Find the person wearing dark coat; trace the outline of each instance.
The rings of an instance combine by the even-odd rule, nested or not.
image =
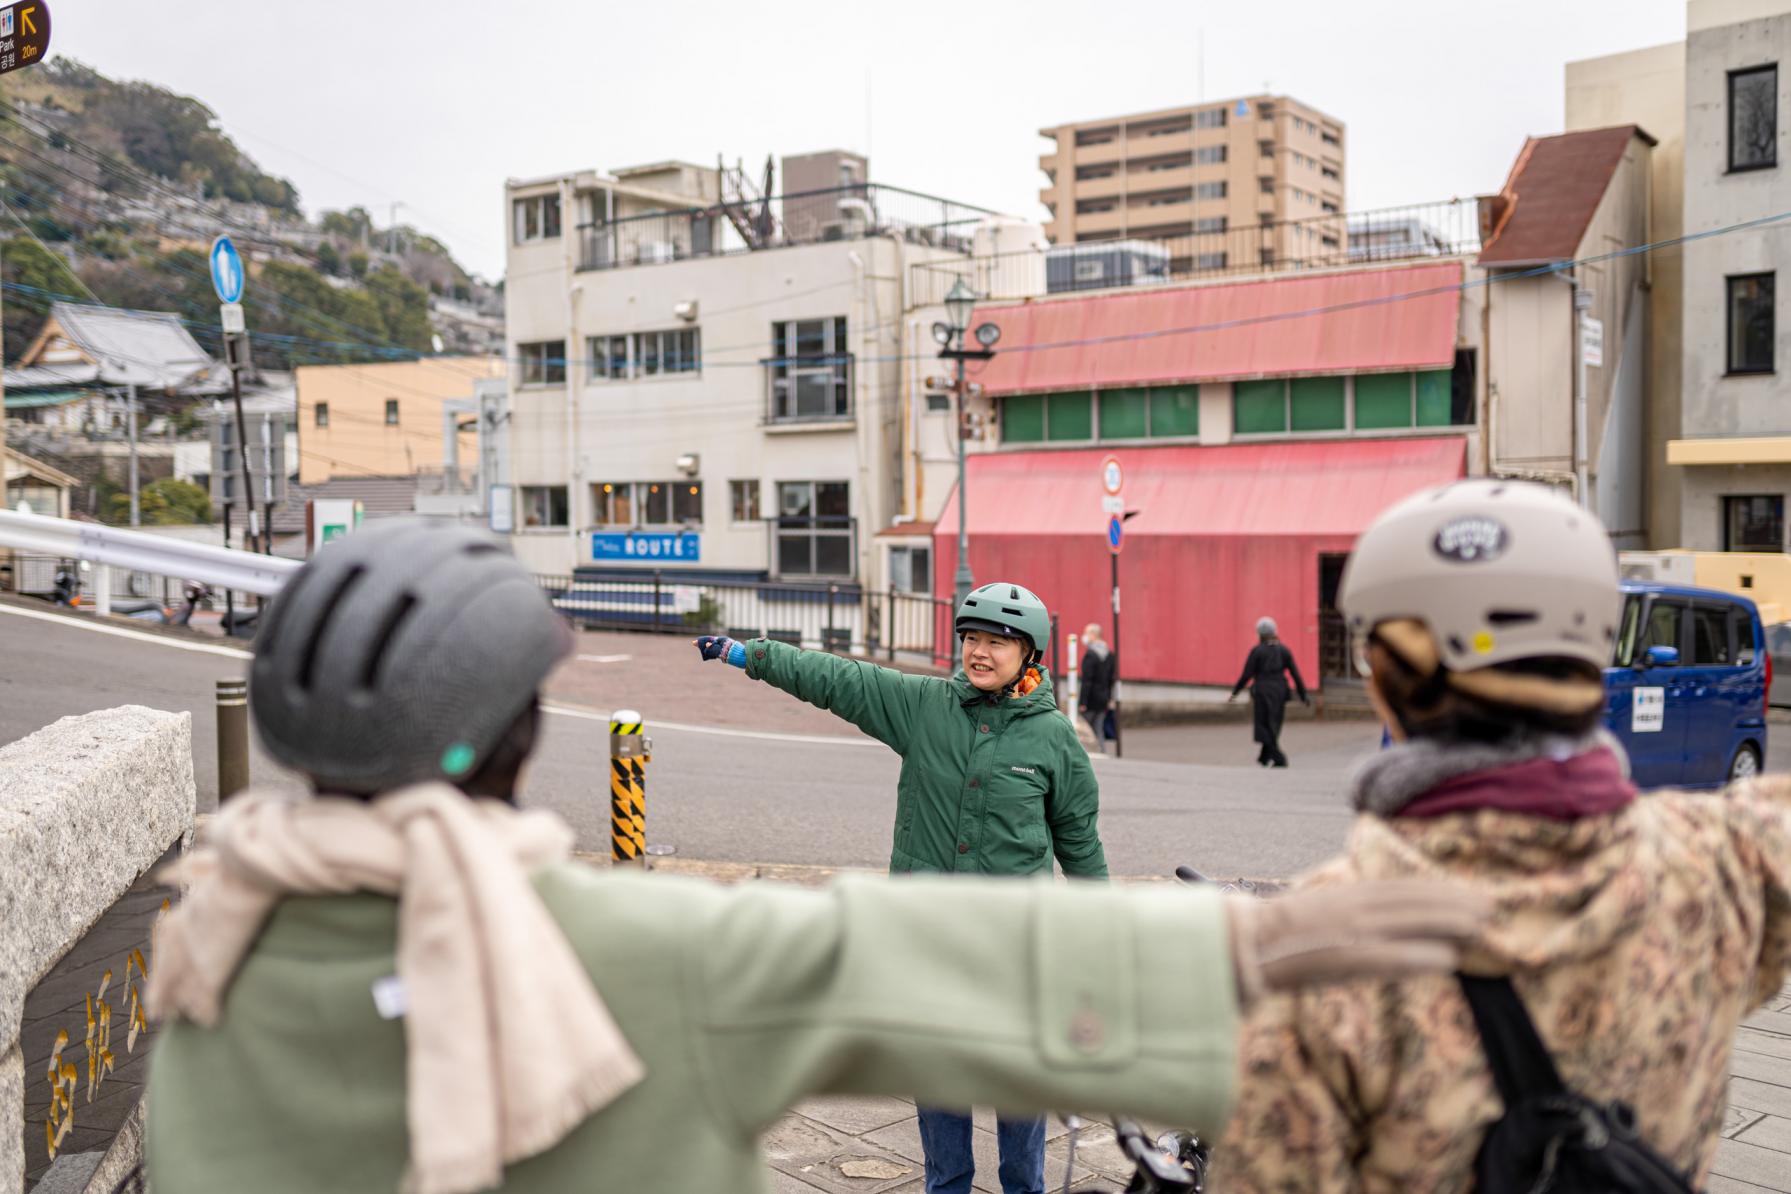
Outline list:
[[[1085,651],[1080,664],[1081,670],[1078,701],[1078,710],[1093,732],[1098,748],[1105,754],[1106,724],[1112,700],[1116,671],[1116,657],[1104,641],[1098,624],[1090,623],[1084,630]]]
[[[1264,616],[1257,623],[1258,643],[1248,655],[1241,675],[1230,696],[1234,700],[1246,686],[1250,686],[1254,718],[1254,739],[1261,747],[1257,761],[1260,766],[1288,767],[1288,759],[1278,746],[1289,692],[1286,677],[1290,675],[1302,704],[1310,704],[1308,694],[1291,652],[1278,639],[1277,626],[1273,619]]]

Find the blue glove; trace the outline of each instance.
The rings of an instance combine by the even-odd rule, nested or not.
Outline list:
[[[704,661],[721,658],[734,667],[745,668],[747,656],[745,645],[725,636],[702,636],[693,641],[699,650]]]

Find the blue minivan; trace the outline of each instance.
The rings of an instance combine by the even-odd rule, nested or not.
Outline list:
[[[1771,682],[1771,662],[1758,609],[1749,599],[1720,591],[1674,585],[1624,581],[1619,632],[1611,666],[1605,671],[1606,726],[1627,748],[1638,787],[1712,788],[1759,772],[1765,759],[1767,697]]]

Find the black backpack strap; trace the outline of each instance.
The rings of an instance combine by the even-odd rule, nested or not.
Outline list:
[[[1548,1050],[1540,1038],[1517,992],[1506,977],[1481,977],[1458,973],[1456,977],[1478,1027],[1484,1052],[1504,1104],[1508,1110],[1533,1098],[1565,1094],[1566,1090]]]

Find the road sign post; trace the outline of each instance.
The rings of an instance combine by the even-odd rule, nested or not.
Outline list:
[[[241,304],[246,278],[241,257],[228,236],[219,236],[214,240],[208,255],[211,277],[219,300],[226,361],[231,374],[236,433],[234,438],[238,454],[248,528],[245,538],[245,547],[271,554],[271,528],[265,515],[258,520],[249,461],[249,447],[241,390],[241,374],[248,361],[247,336]]]
[[[1110,573],[1112,620],[1112,653],[1114,661],[1114,672],[1110,708],[1114,728],[1115,758],[1123,757],[1123,742],[1120,711],[1121,707],[1121,600],[1119,574],[1119,555],[1123,545],[1124,529],[1123,469],[1116,457],[1107,456],[1101,464],[1101,480],[1103,491],[1102,509],[1107,518],[1106,537],[1110,555]]]

